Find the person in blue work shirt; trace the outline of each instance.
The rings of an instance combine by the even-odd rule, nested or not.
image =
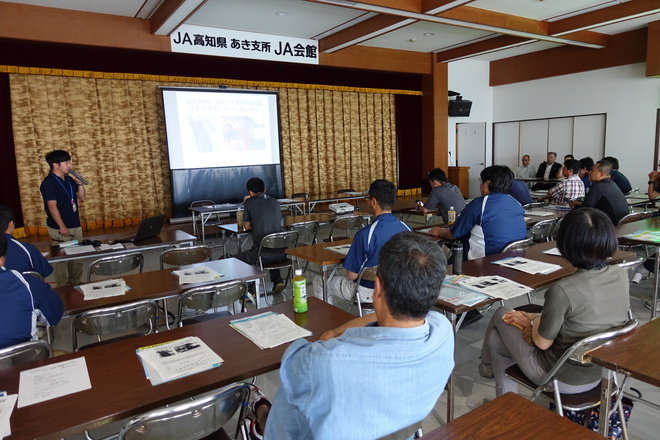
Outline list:
[[[45,318],[49,325],[55,325],[60,321],[63,315],[63,304],[58,294],[47,284],[36,277],[27,275],[25,277],[15,270],[9,270],[5,268],[5,258],[7,250],[7,240],[5,234],[0,234],[0,349],[21,343],[36,339],[36,323],[39,318]]]
[[[524,209],[509,193],[514,178],[513,173],[507,166],[494,165],[484,169],[480,175],[480,192],[482,196],[474,199],[466,207],[453,225],[449,228],[435,227],[429,232],[446,240],[462,239],[464,246],[464,256],[470,260],[498,253],[509,243],[527,238],[527,231],[524,219]]]
[[[371,184],[368,192],[370,212],[374,215],[374,222],[368,227],[357,232],[352,243],[343,265],[348,275],[339,275],[331,276],[327,282],[328,302],[332,304],[332,296],[338,296],[352,302],[355,289],[355,283],[362,268],[377,266],[379,252],[382,246],[394,235],[403,231],[410,231],[409,227],[394,216],[391,212],[396,196],[396,186],[390,181],[379,179]],[[373,281],[362,280],[358,290],[362,302],[372,303]],[[323,286],[321,276],[316,276],[313,281],[314,295],[318,298],[323,299]]]
[[[9,270],[15,270],[21,273],[31,271],[39,273],[43,279],[53,272],[52,266],[34,245],[27,243],[23,243],[13,238],[12,234],[15,228],[15,215],[13,211],[10,207],[4,205],[0,205],[0,231],[5,231],[8,244],[6,255],[5,268]]]

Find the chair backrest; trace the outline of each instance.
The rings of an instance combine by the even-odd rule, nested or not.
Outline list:
[[[584,364],[590,363],[584,359],[585,353],[609,341],[627,333],[635,329],[639,324],[637,319],[631,317],[623,326],[615,328],[583,338],[574,344],[561,356],[539,384],[538,388],[533,392],[533,397],[537,396],[539,393],[545,389],[545,385],[553,381],[558,371],[569,359],[573,362],[578,362]]]
[[[262,238],[260,245],[259,252],[260,254],[263,248],[272,249],[292,248],[297,246],[298,238],[298,232],[294,231],[286,231],[282,232],[271,233]]]
[[[215,202],[212,200],[198,200],[191,202],[190,207],[191,208],[203,206],[215,205]]]
[[[72,323],[72,340],[74,352],[79,350],[77,337],[78,333],[82,333],[99,337],[113,334],[130,330],[136,330],[144,325],[148,325],[149,329],[146,334],[150,334],[157,331],[156,320],[158,309],[155,303],[148,300],[145,300],[117,306],[97,309],[82,313],[75,318]]]
[[[303,242],[306,244],[315,244],[317,235],[319,229],[319,225],[317,221],[308,221],[306,222],[301,222],[292,224],[287,227],[287,230],[294,231],[298,232],[298,240]]]
[[[89,268],[87,281],[90,282],[93,275],[106,276],[112,276],[128,272],[139,268],[139,272],[142,273],[144,262],[144,255],[138,252],[121,255],[101,258],[91,263]]]
[[[239,383],[225,387],[211,395],[149,412],[132,419],[120,430],[118,440],[195,440],[204,438],[217,431],[228,422],[242,405],[246,404],[250,394],[249,384]]]
[[[522,206],[526,210],[531,210],[537,208],[541,208],[545,206],[546,205],[545,202],[531,202],[533,203],[529,203]]]
[[[629,214],[625,216],[619,221],[618,225],[621,225],[632,222],[646,219],[651,218],[654,213],[652,212],[642,212],[638,213],[635,213]]]
[[[178,266],[199,263],[211,260],[211,249],[207,246],[202,245],[200,246],[195,246],[169,249],[160,254],[160,268],[163,269],[165,264],[174,266]]]
[[[528,239],[518,240],[510,243],[503,248],[501,252],[505,252],[517,250],[526,248],[531,246],[534,245],[534,241],[530,238],[526,238]]]
[[[290,198],[293,199],[303,198],[306,201],[310,200],[309,199],[309,193],[307,192],[302,192],[298,193],[293,193]]]
[[[221,283],[193,288],[188,290],[181,295],[179,300],[178,311],[179,326],[183,326],[183,309],[186,308],[205,312],[211,309],[233,304],[237,301],[243,298],[247,291],[247,284],[243,281],[231,281],[229,282]]]
[[[626,260],[616,264],[621,268],[627,270],[631,270],[635,268],[641,264],[645,261],[645,257],[638,257]]]
[[[344,189],[341,189],[337,190],[336,194],[343,194],[351,192],[357,192],[353,189],[348,188]]]
[[[346,216],[338,217],[332,224],[329,235],[329,239],[334,242],[334,233],[335,229],[343,230],[346,235],[349,230],[360,230],[363,226],[363,217],[358,215],[350,215]]]
[[[355,286],[354,299],[357,304],[358,308],[358,312],[359,316],[363,316],[363,305],[360,299],[358,289],[362,280],[371,281],[375,281],[377,274],[377,266],[369,266],[371,267],[366,267],[361,270],[356,281]]]
[[[35,271],[25,271],[21,274],[24,275],[33,276],[43,281],[43,277],[39,272]]]
[[[530,231],[531,237],[534,241],[551,241],[552,237],[552,233],[556,224],[558,220],[557,218],[543,220],[533,225]]]
[[[3,369],[28,363],[48,358],[52,356],[52,348],[47,342],[40,340],[35,341],[31,341],[0,349],[0,370]]]

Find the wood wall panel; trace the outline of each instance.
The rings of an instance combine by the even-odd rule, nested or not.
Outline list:
[[[577,73],[618,66],[643,62],[646,60],[647,44],[647,29],[645,28],[612,36],[610,46],[602,49],[595,49],[566,46],[490,62],[490,86],[497,86],[532,80]]]
[[[646,76],[660,76],[660,21],[657,22],[649,23],[648,28],[648,38],[646,72]]]

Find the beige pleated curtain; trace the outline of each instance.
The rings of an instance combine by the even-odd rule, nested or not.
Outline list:
[[[73,167],[90,181],[85,202],[80,203],[81,219],[86,229],[135,223],[144,217],[171,211],[170,180],[161,96],[158,86],[217,86],[219,80],[203,83],[198,79],[171,82],[158,77],[154,80],[131,75],[116,80],[113,74],[62,72],[58,74],[10,74],[13,128],[22,207],[25,224],[30,234],[45,233],[45,213],[38,186],[49,171],[43,155],[55,149],[64,149],[72,154]],[[332,87],[301,87],[296,85],[258,86],[242,83],[240,87],[279,91],[284,187],[286,194],[307,191],[313,196],[332,194],[339,188],[365,189],[376,178],[396,179],[396,132],[394,112],[394,95],[390,92],[355,91]]]

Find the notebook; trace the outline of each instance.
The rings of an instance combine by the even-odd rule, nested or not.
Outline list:
[[[118,243],[133,243],[153,237],[159,234],[166,219],[166,214],[160,215],[143,219],[140,223],[137,232],[132,236],[122,237],[111,241],[111,244]]]

